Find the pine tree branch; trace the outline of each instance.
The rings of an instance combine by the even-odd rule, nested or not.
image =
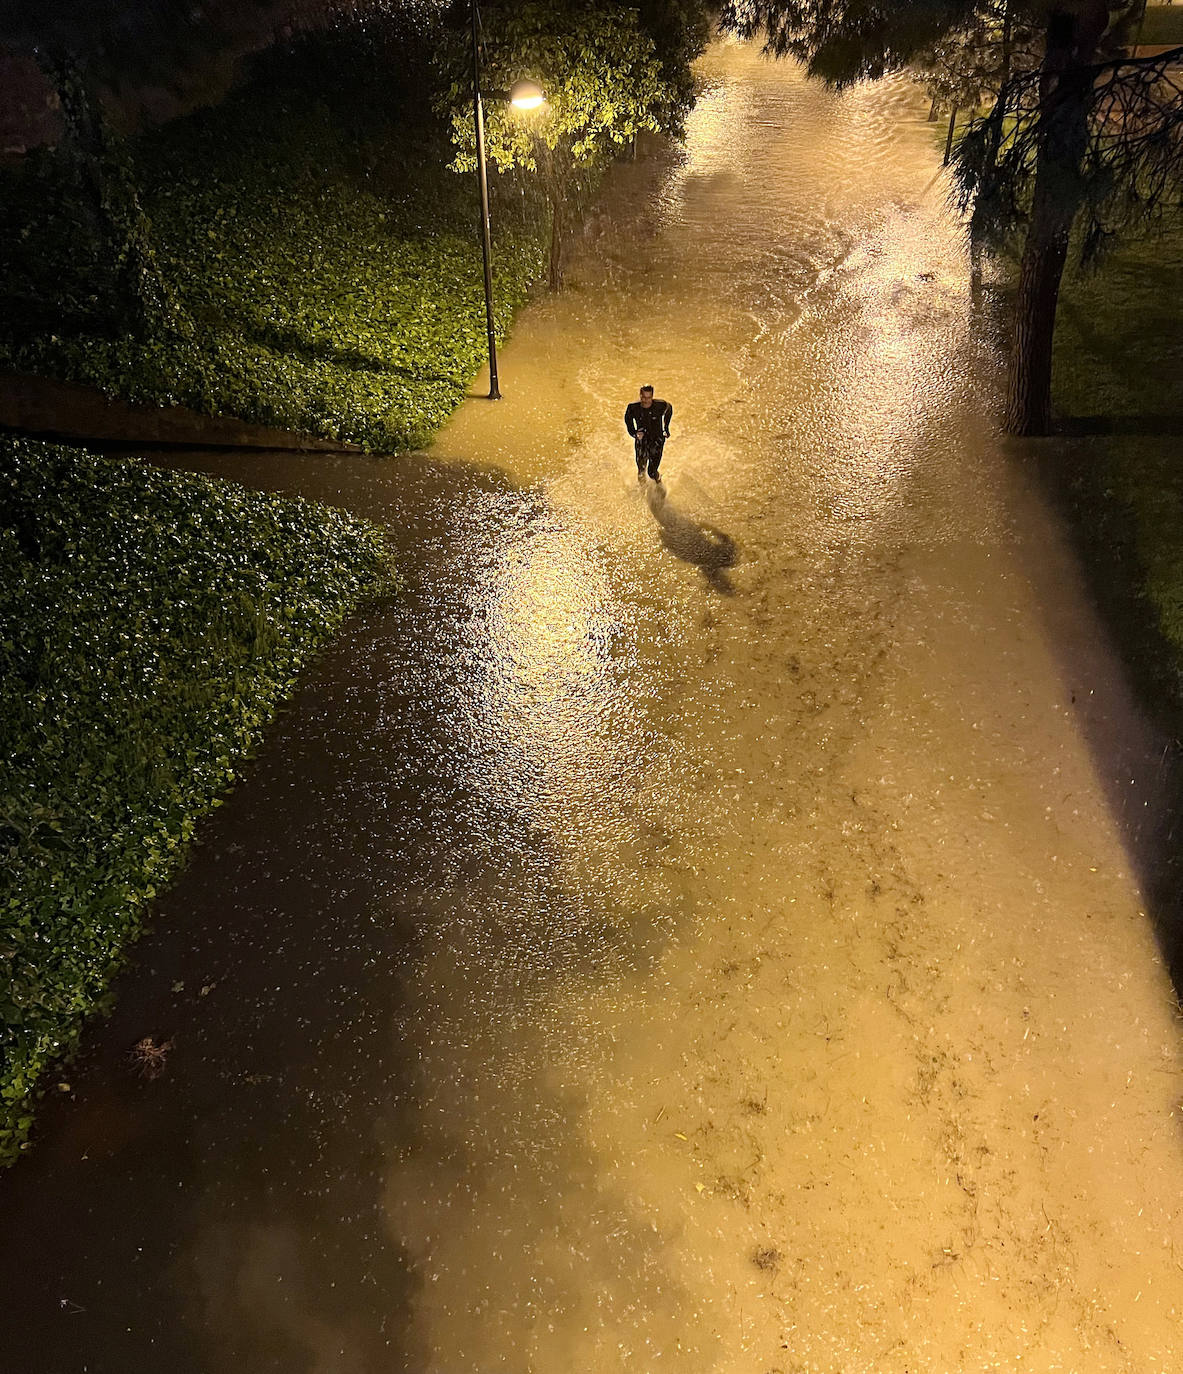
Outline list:
[[[1081,210],[1081,258],[1087,262],[1118,236],[1155,223],[1169,210],[1183,206],[1183,58],[1183,46],[1148,57],[1111,59],[1085,68],[1090,90],[1086,139],[1073,158],[1066,159],[1060,194],[1075,201]],[[997,249],[1025,224],[1040,147],[1054,132],[1061,95],[1044,71],[1035,68],[1013,77],[989,114],[971,122],[958,152],[957,195],[963,209],[972,208],[971,232],[984,247]]]

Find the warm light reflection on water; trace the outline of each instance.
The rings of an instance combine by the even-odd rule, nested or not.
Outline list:
[[[493,595],[486,611],[489,675],[489,715],[522,713],[558,726],[573,712],[579,713],[583,732],[590,733],[595,721],[597,700],[606,696],[604,679],[617,611],[604,576],[580,542],[554,528],[535,532],[527,541],[504,550],[494,571]]]
[[[497,553],[489,580],[478,590],[473,628],[477,657],[482,666],[469,716],[474,729],[473,758],[485,758],[489,771],[480,782],[496,792],[518,789],[525,808],[559,822],[565,810],[570,824],[575,813],[599,800],[606,802],[625,762],[632,731],[625,688],[634,651],[627,630],[630,613],[621,605],[589,539],[546,512]]]

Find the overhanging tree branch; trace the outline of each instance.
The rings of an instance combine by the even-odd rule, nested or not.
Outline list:
[[[1153,56],[1111,60],[1091,65],[1082,76],[1089,93],[1086,131],[1079,158],[1071,172],[1074,184],[1062,190],[1080,201],[1081,260],[1092,261],[1114,237],[1158,218],[1183,202],[1183,46]],[[958,197],[963,211],[972,208],[971,231],[978,241],[995,250],[1005,246],[1024,226],[1029,210],[1042,137],[1056,116],[1057,92],[1041,92],[1042,73],[1035,69],[1012,78],[989,113],[971,122],[962,141],[957,166]]]

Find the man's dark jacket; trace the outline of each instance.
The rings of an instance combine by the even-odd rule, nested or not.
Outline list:
[[[672,415],[672,405],[655,397],[648,409],[638,401],[629,404],[624,415],[625,424],[629,434],[634,437],[640,432],[646,440],[663,439],[669,437],[669,426]]]

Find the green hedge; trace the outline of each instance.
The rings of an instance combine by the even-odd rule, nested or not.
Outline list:
[[[176,404],[357,443],[379,452],[424,444],[463,398],[485,352],[483,289],[473,186],[445,168],[451,151],[428,130],[361,143],[324,104],[298,104],[270,88],[249,88],[216,108],[172,122],[128,148],[159,272],[180,310],[144,335],[129,336],[114,302],[113,247],[72,175],[70,158],[43,151],[0,183],[0,254],[7,262],[0,302],[0,367],[96,385],[111,395],[144,404]],[[537,210],[520,196],[504,194],[494,219],[498,324],[502,336],[545,264],[545,235]]]
[[[51,445],[9,440],[0,444],[0,680],[5,728],[0,784],[0,1160],[12,1159],[28,1136],[34,1095],[46,1069],[74,1047],[85,1015],[103,1005],[109,983],[157,890],[175,873],[198,819],[215,806],[302,668],[362,599],[393,589],[390,553],[380,531],[340,511]]]

